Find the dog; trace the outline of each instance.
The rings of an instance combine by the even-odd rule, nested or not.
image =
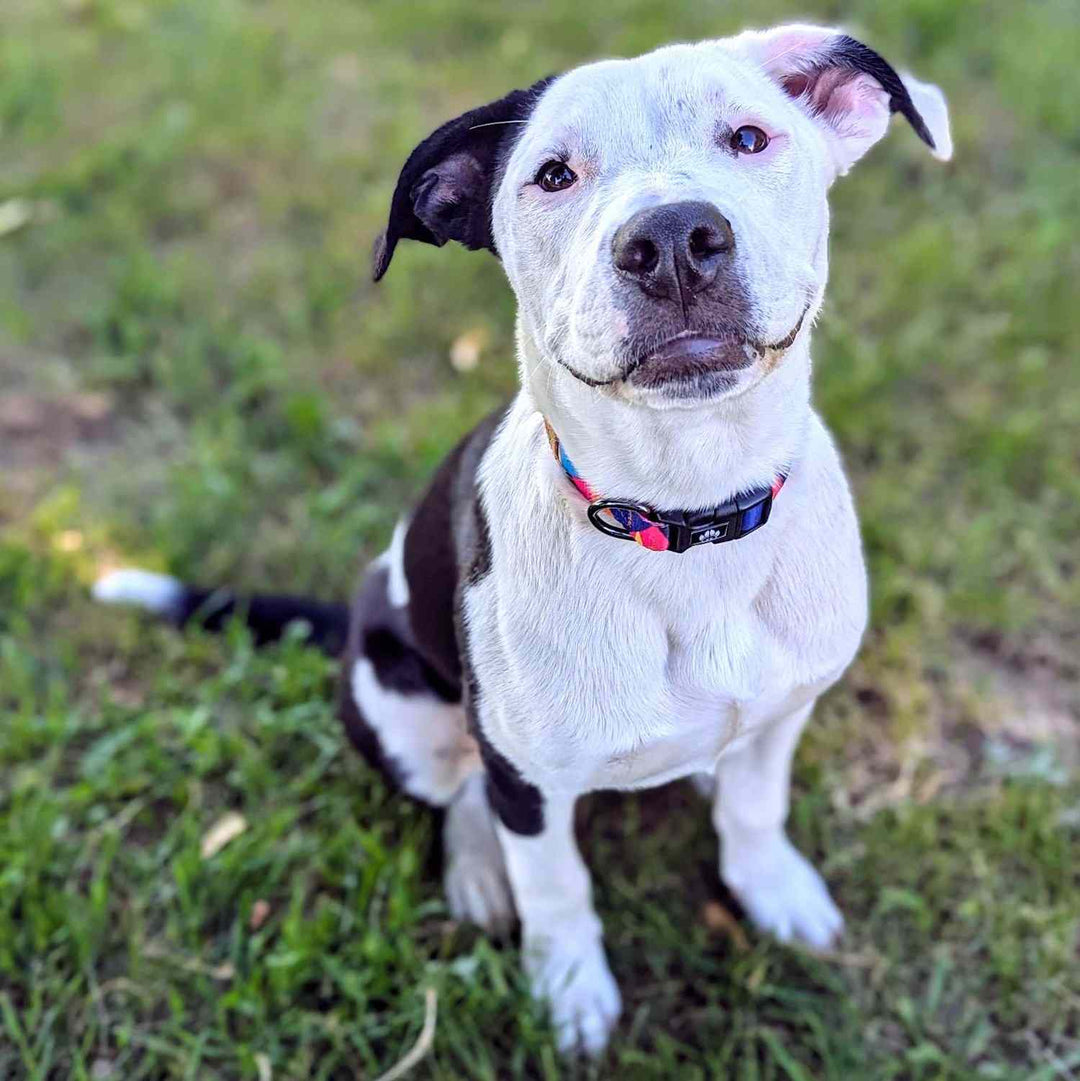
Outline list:
[[[516,344],[522,386],[511,404],[477,425],[444,461],[423,498],[370,567],[352,609],[284,597],[237,598],[135,570],[113,572],[95,586],[100,600],[135,602],[182,623],[196,615],[211,628],[240,611],[263,642],[300,617],[325,649],[344,650],[342,716],[349,737],[404,793],[445,810],[445,887],[452,915],[495,930],[520,917],[524,961],[535,996],[549,1006],[562,1049],[600,1052],[621,1012],[572,819],[577,797],[598,789],[640,789],[691,776],[712,801],[721,876],[757,926],[781,939],[827,949],[844,924],[822,878],[785,836],[792,754],[819,695],[839,679],[859,648],[867,617],[867,583],[855,510],[837,450],[811,403],[810,337],[828,278],[828,190],[885,132],[898,111],[938,159],[951,157],[949,121],[942,91],[898,72],[874,50],[837,29],[790,25],[586,65],[467,112],[421,141],[403,166],[373,258],[377,282],[404,240],[488,250],[500,258],[517,301]]]

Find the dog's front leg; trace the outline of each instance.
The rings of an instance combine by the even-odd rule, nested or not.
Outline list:
[[[784,827],[788,813],[791,762],[799,736],[813,708],[812,702],[769,726],[745,747],[724,756],[718,765],[713,820],[721,839],[720,874],[758,926],[785,942],[796,938],[815,948],[827,948],[843,930],[843,919],[819,874],[788,840]]]
[[[549,1005],[562,1051],[581,1049],[594,1055],[603,1049],[621,1010],[620,995],[608,965],[602,941],[601,923],[592,905],[590,878],[575,841],[573,819],[575,798],[544,793],[543,826],[538,834],[528,836],[512,831],[500,823],[499,832],[514,898],[521,920],[524,961],[534,996]]]

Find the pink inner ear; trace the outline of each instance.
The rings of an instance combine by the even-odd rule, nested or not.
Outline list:
[[[827,68],[789,74],[781,80],[785,91],[793,97],[806,99],[811,110],[835,128],[840,134],[868,137],[880,135],[879,129],[889,121],[889,100],[887,92],[871,76],[844,68]]]

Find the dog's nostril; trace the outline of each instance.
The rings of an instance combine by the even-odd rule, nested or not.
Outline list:
[[[655,268],[659,260],[659,254],[655,243],[647,237],[639,237],[624,244],[618,254],[617,262],[619,269],[632,274],[646,274]]]
[[[711,255],[723,253],[730,248],[728,237],[718,230],[706,225],[702,225],[692,230],[689,239],[688,247],[690,255],[696,259],[703,259]]]

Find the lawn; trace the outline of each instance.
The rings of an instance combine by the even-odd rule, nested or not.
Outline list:
[[[417,1041],[430,987],[439,1004],[433,1049],[409,1077],[851,1081],[1080,1078],[1080,207],[1080,18],[1074,0],[790,4],[555,0],[423,0],[408,4],[331,0],[0,0],[0,1079],[376,1079]],[[579,61],[806,15],[854,27],[890,59],[943,86],[951,102],[957,157],[943,168],[902,125],[835,189],[831,296],[814,340],[817,403],[838,438],[856,491],[872,578],[872,622],[859,661],[823,703],[798,756],[792,832],[821,865],[850,921],[841,951],[823,958],[772,944],[738,921],[719,884],[708,814],[688,787],[582,801],[581,834],[627,1008],[609,1055],[594,1066],[561,1063],[544,1015],[528,1001],[515,948],[450,922],[440,887],[436,821],[398,798],[345,745],[333,712],[334,665],[294,638],[257,654],[239,627],[217,639],[92,606],[86,588],[100,568],[134,562],[197,579],[343,598],[444,451],[515,384],[510,296],[490,256],[406,245],[383,285],[368,281],[368,257],[401,162],[420,137],[454,113]],[[246,827],[214,853],[207,837],[232,812]]]

